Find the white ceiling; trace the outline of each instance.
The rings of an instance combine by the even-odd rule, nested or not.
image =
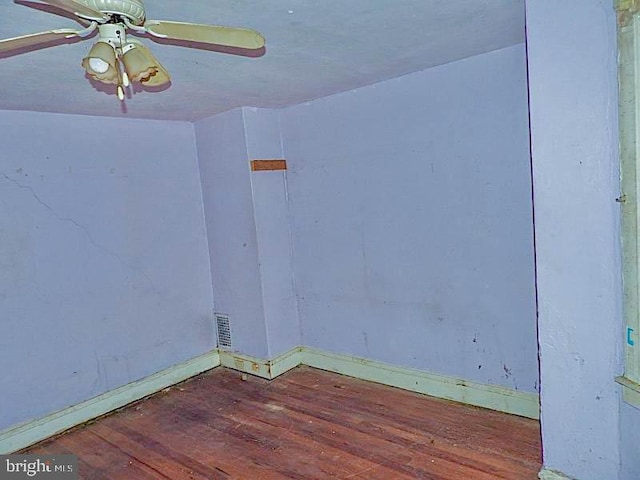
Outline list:
[[[253,58],[161,44],[144,40],[172,75],[173,83],[169,89],[159,92],[139,91],[122,106],[112,90],[96,89],[85,76],[80,62],[94,42],[89,40],[0,59],[0,109],[38,111],[192,121],[240,106],[283,107],[373,83],[463,58],[524,42],[524,0],[145,0],[147,18],[249,27],[260,31],[267,40],[266,54]],[[0,0],[0,39],[57,28],[79,28],[73,20],[14,3],[10,0]]]

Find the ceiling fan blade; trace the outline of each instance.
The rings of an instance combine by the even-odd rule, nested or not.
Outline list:
[[[98,21],[104,21],[109,19],[109,17],[99,11],[92,9],[81,3],[71,0],[38,0],[42,3],[48,4],[70,13],[80,16],[87,19]]]
[[[254,50],[264,47],[265,43],[265,39],[259,32],[249,29],[199,24],[165,21],[161,21],[151,20],[146,22],[144,26],[147,32],[154,36],[168,39],[186,41]]]
[[[55,40],[72,38],[78,36],[78,31],[71,29],[60,29],[32,34],[1,40],[0,41],[0,53],[3,53],[22,48],[34,47],[40,45],[44,45]]]
[[[74,14],[61,9],[58,7],[33,0],[14,0],[14,3],[48,13],[63,16],[78,22],[84,25],[88,25],[90,21],[77,16]]]

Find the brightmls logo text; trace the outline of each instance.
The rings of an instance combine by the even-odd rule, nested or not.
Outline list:
[[[78,480],[77,461],[77,457],[72,455],[62,455],[58,456],[46,455],[2,455],[0,458],[0,480],[22,480],[26,479],[49,480]]]
[[[51,462],[43,462],[40,458],[33,462],[29,462],[26,460],[17,463],[13,462],[9,459],[6,459],[6,473],[18,473],[22,472],[27,474],[27,476],[32,477],[40,473],[53,473]]]

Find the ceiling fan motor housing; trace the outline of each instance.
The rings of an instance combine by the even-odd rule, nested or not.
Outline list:
[[[117,15],[128,18],[133,25],[143,25],[145,18],[145,10],[142,0],[74,0],[77,2],[89,8],[103,13]]]
[[[126,29],[125,25],[118,23],[112,24],[104,24],[99,26],[100,37],[99,41],[111,44],[115,48],[121,48],[125,46],[127,42]]]

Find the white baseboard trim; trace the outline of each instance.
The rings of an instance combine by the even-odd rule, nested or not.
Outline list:
[[[301,346],[292,349],[270,360],[266,360],[234,352],[219,349],[174,366],[145,378],[108,392],[79,404],[30,422],[0,432],[0,454],[12,453],[21,449],[105,414],[218,366],[224,366],[245,373],[271,380],[301,364],[361,379],[450,400],[535,419],[539,419],[539,398],[537,394],[522,392],[499,386],[487,385],[365,359]],[[564,480],[568,478],[549,470],[542,470],[540,480]]]
[[[181,382],[191,377],[220,365],[220,358],[217,351],[213,351],[169,368],[145,378],[110,391],[76,405],[27,423],[0,432],[0,454],[7,454],[20,450],[40,441],[110,412],[171,386]]]
[[[537,394],[517,391],[503,387],[477,383],[466,380],[434,374],[415,369],[400,367],[348,355],[333,353],[304,346],[293,349],[271,360],[265,360],[233,352],[220,351],[221,365],[245,373],[268,379],[272,379],[301,364],[358,378],[441,398],[535,419],[539,419],[539,398]]]
[[[538,475],[539,480],[576,480],[557,471],[543,468]]]
[[[235,352],[219,349],[220,361],[221,366],[229,368],[245,373],[271,380],[301,364],[301,352],[304,347],[296,347],[270,360],[266,360]]]
[[[414,369],[395,366],[375,361],[303,347],[301,363],[317,368],[412,391],[436,397],[455,401],[534,419],[539,419],[539,398],[537,394],[518,391],[499,386],[481,384],[462,379],[434,374]]]

